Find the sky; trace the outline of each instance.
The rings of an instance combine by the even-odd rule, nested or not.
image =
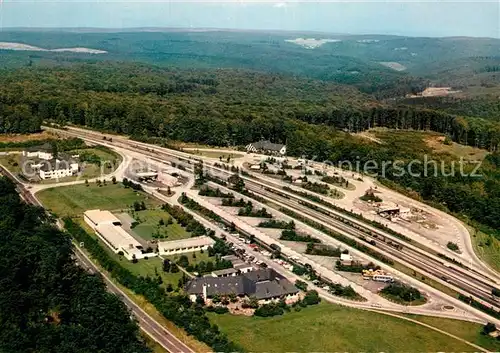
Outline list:
[[[397,1],[355,0],[347,1],[343,0],[315,2],[311,1],[259,0],[228,0],[224,1],[212,0],[199,1],[191,0],[119,0],[0,0],[0,24],[1,28],[16,27],[84,27],[117,28],[149,27],[220,28],[270,30],[318,31],[322,32],[362,34],[390,34],[416,36],[467,36],[500,38],[500,0],[470,1],[425,0],[421,1],[401,0]]]

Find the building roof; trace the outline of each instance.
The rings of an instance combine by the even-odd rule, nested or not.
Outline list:
[[[246,273],[234,276],[224,277],[208,277],[196,278],[190,281],[186,286],[187,293],[192,294],[199,295],[203,294],[203,286],[206,285],[207,291],[207,296],[212,296],[216,294],[230,294],[254,296],[258,299],[267,299],[295,293],[299,291],[292,283],[272,269],[267,268]]]
[[[233,261],[241,260],[236,255],[232,254],[230,255],[226,255],[221,257],[222,259],[227,260],[232,262]]]
[[[136,220],[127,213],[123,212],[125,213],[122,213],[116,214],[116,216],[120,221],[123,224],[127,224],[130,226],[137,222]]]
[[[137,249],[141,249],[142,246],[134,237],[119,226],[116,226],[112,224],[100,224],[96,227],[96,231],[102,236],[116,249],[132,250]]]
[[[352,259],[351,255],[349,254],[343,254],[343,252],[340,256],[340,259],[343,261],[351,261]]]
[[[158,243],[159,248],[163,250],[171,250],[180,248],[184,248],[198,246],[211,246],[216,242],[212,238],[205,236],[200,236],[198,237],[193,237],[191,238],[172,241],[166,241]]]
[[[237,295],[244,295],[249,292],[253,292],[255,290],[252,286],[254,287],[252,283],[241,276],[231,276],[227,277],[203,277],[194,279],[187,283],[186,290],[188,294],[203,294],[203,287],[205,284],[207,291],[207,296],[213,296],[216,294],[229,294],[233,293]]]
[[[254,296],[258,299],[266,299],[270,298],[279,297],[285,295],[298,293],[299,290],[289,281],[285,279],[275,279],[277,280],[269,281],[257,282]]]
[[[240,262],[242,263],[233,264],[234,268],[234,269],[239,270],[245,268],[250,268],[254,267],[250,264],[245,262]]]
[[[238,270],[234,268],[227,268],[229,269],[225,269],[214,271],[211,273],[216,276],[220,276],[229,274],[233,274],[238,272]]]
[[[251,144],[252,146],[258,150],[265,150],[279,152],[286,145],[273,143],[268,140],[262,140]]]
[[[88,210],[84,212],[84,215],[90,219],[93,223],[97,225],[104,224],[108,224],[121,225],[121,221],[109,211],[97,209],[93,210]]]

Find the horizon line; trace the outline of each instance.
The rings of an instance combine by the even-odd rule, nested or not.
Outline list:
[[[118,32],[132,33],[141,32],[192,32],[244,32],[277,33],[304,33],[346,36],[382,36],[387,37],[418,38],[448,39],[459,38],[486,39],[500,40],[500,37],[460,35],[447,36],[411,35],[394,34],[366,33],[333,32],[309,30],[295,30],[273,29],[248,29],[232,28],[210,27],[173,27],[167,26],[163,27],[159,26],[121,27],[103,27],[91,26],[87,27],[83,26],[73,27],[38,27],[17,26],[15,27],[1,27],[0,32],[9,31],[53,31],[70,32],[87,31],[88,33],[111,32],[109,33]]]

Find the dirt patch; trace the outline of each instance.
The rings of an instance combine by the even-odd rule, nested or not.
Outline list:
[[[449,144],[445,144],[445,136],[430,136],[423,140],[428,147],[432,148],[433,151],[440,154],[449,154],[455,157],[461,157],[467,160],[475,161],[479,160],[483,160],[489,153],[488,151],[475,147],[462,145],[454,142],[450,142]]]
[[[375,136],[374,134],[368,131],[364,131],[356,134],[354,134],[362,138],[369,140],[378,144],[383,144],[383,141]]]
[[[403,65],[397,62],[379,62],[380,64],[384,66],[392,69],[396,71],[402,71],[406,70],[406,67]]]
[[[46,131],[44,131],[40,133],[30,134],[12,134],[0,135],[0,143],[11,143],[15,142],[15,143],[28,141],[41,140],[53,138],[57,138],[54,135]]]

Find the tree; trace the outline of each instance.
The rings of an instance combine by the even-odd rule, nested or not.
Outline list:
[[[237,298],[236,294],[234,292],[230,292],[232,293],[229,293],[228,298],[231,303],[236,303],[238,299]]]
[[[137,259],[135,254],[133,254],[132,257],[132,263],[137,263],[138,261],[138,259]]]
[[[487,335],[492,332],[496,331],[496,327],[494,323],[488,322],[488,323],[484,325],[482,330],[482,334]]]
[[[89,183],[87,179],[85,179],[85,186],[88,187],[89,185]]]
[[[212,301],[215,305],[216,304],[221,302],[221,295],[219,293],[215,293],[212,297]]]
[[[231,184],[233,189],[239,192],[243,191],[245,187],[245,184],[242,178],[237,174],[233,174],[228,178],[228,182]]]
[[[295,282],[295,286],[301,290],[305,292],[307,291],[308,286],[306,282],[302,281],[297,279]]]
[[[196,304],[201,305],[199,306],[203,306],[205,305],[205,301],[203,297],[204,296],[198,295],[196,298]]]
[[[172,263],[170,267],[170,272],[173,273],[178,273],[179,271],[179,269],[177,265],[173,263]]]
[[[189,261],[187,256],[182,254],[177,262],[178,265],[184,268],[188,267],[189,265]]]
[[[111,180],[112,180],[112,184],[117,184],[117,180],[115,176],[113,176]]]
[[[54,140],[51,144],[51,148],[52,158],[57,159],[58,157],[58,146],[57,141]]]
[[[313,290],[308,290],[305,295],[303,301],[306,305],[313,305],[318,304],[321,300],[317,291]]]
[[[162,268],[164,272],[170,272],[171,266],[171,261],[168,259],[164,259],[162,264]]]
[[[201,185],[205,183],[205,179],[203,163],[201,162],[197,163],[196,163],[194,167],[195,185]]]

